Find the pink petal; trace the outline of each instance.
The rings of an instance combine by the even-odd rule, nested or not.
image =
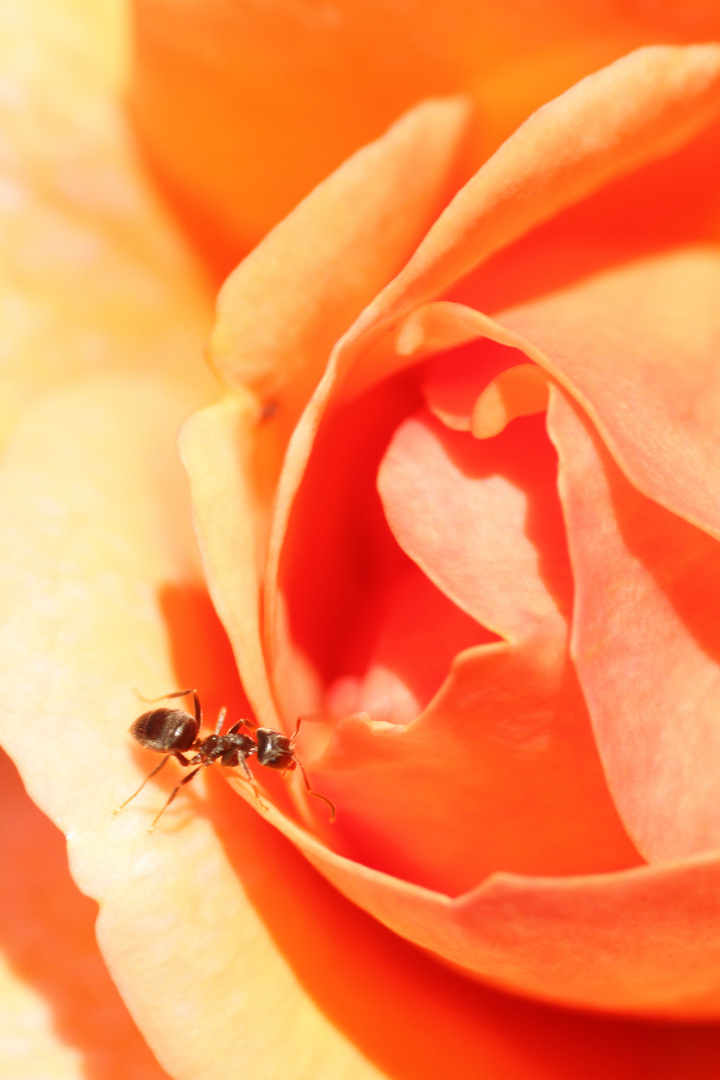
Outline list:
[[[672,511],[720,536],[720,506],[716,495],[720,484],[720,461],[716,450],[720,428],[720,383],[716,359],[720,344],[720,253],[711,247],[676,251],[603,274],[562,293],[502,314],[497,320],[504,328],[525,338],[525,351],[560,379],[586,407],[623,471],[638,489]]]
[[[342,808],[334,835],[355,858],[406,879],[456,895],[497,869],[531,873],[576,873],[634,865],[638,861],[609,798],[583,703],[565,653],[565,625],[549,586],[564,608],[571,601],[563,533],[555,486],[556,461],[540,421],[527,421],[524,428],[486,444],[447,430],[423,413],[399,426],[380,468],[379,485],[388,521],[404,549],[460,608],[514,643],[477,647],[456,658],[447,683],[419,720],[401,729],[390,711],[378,715],[393,725],[341,720],[327,754],[313,767],[313,783]],[[415,667],[425,665],[424,653],[433,647],[443,652],[442,627],[430,617],[420,621],[426,640],[414,657]]]
[[[569,610],[571,586],[563,529],[553,481],[556,460],[540,426],[529,421],[522,434],[516,431],[484,445],[461,433],[455,434],[422,413],[399,426],[382,463],[378,483],[388,523],[399,543],[437,585],[469,614],[495,632],[514,641],[526,641],[535,635],[565,640],[565,625],[557,610]]]
[[[716,848],[720,843],[720,811],[717,795],[717,763],[720,758],[720,736],[717,720],[720,709],[720,643],[716,614],[720,598],[720,548],[716,540],[644,497],[627,482],[584,417],[556,394],[548,421],[560,453],[562,493],[577,588],[573,638],[577,665],[609,783],[622,818],[641,851],[650,859],[672,858]]]

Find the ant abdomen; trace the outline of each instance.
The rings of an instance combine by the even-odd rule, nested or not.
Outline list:
[[[130,733],[141,746],[160,753],[191,750],[198,736],[199,726],[197,719],[184,710],[163,707],[146,712],[137,718],[131,726]]]

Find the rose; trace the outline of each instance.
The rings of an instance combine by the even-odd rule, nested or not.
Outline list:
[[[202,819],[190,821],[160,849],[148,848],[143,821],[129,819],[129,837],[120,826],[111,839],[90,832],[104,829],[109,787],[117,783],[117,801],[127,794],[128,775],[107,761],[109,733],[115,739],[132,701],[125,688],[143,675],[165,689],[171,676],[159,632],[161,623],[148,596],[148,582],[163,583],[165,608],[174,631],[199,632],[189,656],[176,636],[175,657],[180,671],[202,672],[206,682],[223,686],[221,645],[200,594],[192,592],[192,558],[176,528],[182,505],[168,481],[173,469],[157,449],[168,445],[158,418],[177,410],[166,382],[139,384],[124,377],[70,389],[29,413],[8,452],[3,480],[4,506],[13,510],[4,538],[11,565],[4,602],[15,618],[5,632],[7,738],[38,798],[74,834],[74,871],[85,887],[105,899],[100,934],[117,979],[152,1042],[177,1075],[228,1075],[241,1058],[247,1069],[248,1043],[253,1039],[256,1073],[273,1066],[295,1075],[317,1075],[319,1067],[369,1072],[363,1052],[392,1073],[535,1075],[547,1056],[554,1075],[587,1075],[589,1069],[632,1059],[641,1071],[657,1037],[636,1029],[633,1049],[625,1047],[626,1027],[572,1020],[492,997],[440,971],[348,908],[248,814],[243,815],[218,782],[211,785],[212,830]],[[662,1033],[684,1060],[713,1053],[713,1034]],[[431,1043],[418,1031],[397,1046],[397,1034],[429,1011],[434,1019]],[[351,1038],[341,1037],[312,1003],[319,1000]],[[122,685],[122,701],[107,701],[107,686]],[[158,511],[163,505],[174,512],[166,525]],[[252,984],[252,1003],[239,997]],[[440,1038],[440,1057],[428,1056]],[[186,588],[166,588],[174,579]]]
[[[483,278],[465,281],[462,305],[449,290],[496,251],[606,183],[677,148],[718,116],[720,55],[716,46],[642,49],[587,79],[533,116],[459,192],[397,275],[443,181],[458,129],[458,106],[439,103],[422,106],[320,187],[241,264],[222,289],[209,357],[234,395],[190,421],[182,442],[210,587],[235,649],[244,686],[262,725],[287,728],[299,713],[335,719],[330,745],[312,768],[312,785],[338,805],[335,839],[310,837],[286,819],[270,817],[344,894],[413,942],[498,983],[564,1002],[669,1015],[715,1015],[717,988],[713,950],[715,853],[712,727],[716,665],[697,599],[711,589],[715,523],[712,383],[717,255],[713,248],[675,249],[631,262],[632,243],[613,268],[549,295],[527,302],[490,319],[482,313]],[[547,436],[536,420],[485,447],[515,417],[548,411]],[[279,443],[288,445],[276,485],[267,479]],[[559,456],[560,509],[550,436]],[[531,275],[517,250],[508,265]],[[342,337],[353,303],[361,313]],[[540,250],[561,233],[550,228]]]

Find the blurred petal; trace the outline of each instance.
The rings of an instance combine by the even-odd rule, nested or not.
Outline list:
[[[671,858],[717,848],[720,841],[720,814],[717,796],[717,762],[720,751],[717,717],[720,709],[720,642],[716,614],[720,598],[720,551],[717,541],[643,496],[627,482],[587,422],[560,394],[555,397],[549,420],[560,453],[562,493],[578,592],[573,624],[576,661],[611,790],[625,824],[641,850],[650,859]]]
[[[211,306],[197,270],[139,169],[118,98],[124,67],[126,9],[112,0],[89,4],[74,0],[31,0],[5,5],[0,16],[0,267],[0,357],[3,373],[0,395],[0,434],[4,434],[24,405],[61,383],[89,372],[114,368],[194,369],[199,392],[211,382],[196,359],[210,326]]]
[[[636,51],[589,76],[530,116],[463,188],[433,226],[406,267],[365,313],[351,335],[355,350],[361,333],[377,335],[382,327],[422,303],[435,298],[498,249],[512,242],[566,207],[581,200],[604,185],[681,146],[715,119],[720,109],[720,46],[712,44],[682,48],[655,46]]]
[[[284,427],[291,428],[318,382],[335,341],[408,258],[443,205],[450,173],[467,118],[467,105],[458,99],[423,103],[394,124],[381,139],[357,152],[290,213],[233,272],[222,288],[218,300],[218,319],[210,344],[210,359],[228,386],[252,387],[261,399],[279,408]]]
[[[540,7],[517,0],[500,5],[489,0],[429,0],[421,5],[395,5],[382,0],[339,0],[329,9],[307,0],[281,5],[260,5],[241,0],[135,0],[133,109],[143,145],[169,196],[220,272],[226,271],[318,183],[359,147],[375,138],[398,116],[424,98],[463,92],[475,98],[477,113],[469,170],[474,170],[529,113],[588,73],[644,42],[658,40],[656,9],[650,14],[636,4],[614,3],[610,8],[576,0],[556,0],[551,20]],[[712,9],[703,20],[663,29],[661,41],[708,41],[720,33],[720,20]]]
[[[111,1080],[168,1080],[140,1035],[107,972],[94,935],[96,905],[77,890],[69,875],[63,837],[27,797],[9,758],[0,755],[0,860],[5,870],[0,879],[0,1072],[13,1080],[84,1080],[93,1074]]]

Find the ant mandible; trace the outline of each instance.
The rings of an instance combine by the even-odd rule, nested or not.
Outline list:
[[[148,781],[160,771],[171,757],[175,757],[184,767],[197,766],[174,789],[150,826],[151,833],[159,819],[183,786],[191,781],[199,771],[218,760],[225,767],[241,767],[261,806],[266,809],[246,759],[256,753],[259,763],[269,768],[291,770],[299,766],[308,793],[326,802],[331,809],[331,822],[335,817],[335,806],[331,801],[311,788],[302,764],[294,753],[294,742],[301,724],[299,719],[293,736],[288,737],[273,729],[256,727],[251,721],[239,720],[223,736],[221,732],[227,710],[224,706],[220,711],[214,733],[201,739],[199,733],[203,722],[202,711],[197,690],[189,689],[170,693],[149,701],[155,701],[191,695],[194,703],[194,715],[180,709],[162,707],[148,711],[137,718],[130,727],[130,734],[143,747],[165,755],[162,760],[148,775],[137,790],[113,812],[117,813],[138,795]],[[256,732],[257,742],[250,736],[238,732],[243,724]],[[183,752],[195,750],[196,754],[189,760]]]

